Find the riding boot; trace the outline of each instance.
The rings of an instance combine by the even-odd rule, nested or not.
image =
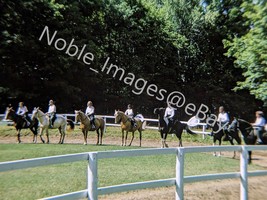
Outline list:
[[[96,127],[93,119],[91,122],[91,128],[92,130],[96,129]]]

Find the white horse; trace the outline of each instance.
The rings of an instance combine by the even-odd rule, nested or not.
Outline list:
[[[40,137],[43,143],[45,143],[44,139],[42,137],[44,130],[46,133],[47,139],[47,143],[49,143],[49,135],[48,131],[50,123],[50,121],[48,115],[44,114],[39,108],[35,108],[32,113],[32,119],[36,118],[39,120],[40,126]],[[70,129],[74,130],[74,124],[72,121],[61,115],[57,115],[57,117],[54,123],[53,128],[54,129],[59,129],[60,134],[61,134],[59,142],[59,144],[63,144],[64,142],[65,134],[68,123],[68,121],[70,125]]]

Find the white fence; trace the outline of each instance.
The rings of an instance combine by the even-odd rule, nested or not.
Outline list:
[[[240,200],[248,200],[248,176],[260,176],[267,175],[267,170],[262,170],[250,172],[247,171],[248,165],[248,161],[247,159],[248,155],[247,150],[267,150],[267,146],[226,146],[194,147],[186,147],[163,149],[126,150],[99,152],[92,152],[48,157],[24,160],[5,162],[0,163],[0,172],[36,167],[47,165],[56,164],[79,161],[88,160],[87,175],[87,189],[79,191],[60,195],[46,198],[43,199],[76,199],[87,198],[90,200],[97,200],[99,195],[109,194],[114,193],[140,189],[161,187],[170,186],[176,186],[176,199],[179,200],[184,199],[184,183],[221,179],[238,178],[240,179]],[[176,178],[133,183],[98,188],[98,160],[101,159],[123,157],[157,155],[162,154],[176,154]],[[195,176],[184,176],[184,162],[185,154],[189,153],[204,152],[213,152],[216,151],[240,151],[240,171],[238,172],[199,175]]]
[[[119,127],[121,125],[115,123],[115,117],[114,116],[102,115],[95,115],[98,117],[102,117],[106,123],[106,127],[107,126]],[[147,118],[143,119],[146,121],[148,125],[147,124],[146,129],[158,130],[158,119],[154,119]],[[195,133],[202,134],[204,139],[205,134],[206,135],[211,133],[207,131],[206,130],[207,124],[205,123],[199,123],[195,126],[200,126],[202,127],[202,131],[194,131]],[[75,118],[75,114],[58,114],[65,116],[69,118]],[[4,118],[5,115],[4,114],[0,114],[0,118]],[[185,121],[181,121],[181,123],[188,123]],[[150,125],[151,123],[155,125],[154,126]],[[113,124],[111,121],[111,120],[114,120]]]

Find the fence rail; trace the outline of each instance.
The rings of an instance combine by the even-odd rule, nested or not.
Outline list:
[[[240,199],[244,200],[248,200],[248,176],[262,176],[267,175],[267,170],[263,170],[248,172],[247,169],[248,162],[247,157],[248,155],[247,150],[267,150],[267,146],[225,146],[193,147],[184,147],[164,149],[158,149],[126,150],[99,152],[93,152],[55,156],[7,162],[0,163],[0,172],[36,167],[54,164],[58,164],[70,162],[82,161],[86,160],[88,161],[87,174],[87,189],[66,194],[44,198],[45,199],[76,199],[87,198],[91,200],[95,200],[98,199],[98,195],[109,194],[113,193],[133,190],[168,186],[172,186],[176,185],[176,199],[180,200],[184,198],[184,183],[189,183],[201,181],[214,180],[218,179],[239,178],[240,180]],[[126,184],[104,187],[98,188],[98,176],[97,163],[99,159],[135,156],[162,155],[161,154],[176,154],[176,178],[156,180]],[[186,153],[213,152],[215,151],[238,151],[241,153],[240,160],[240,172],[212,174],[208,174],[193,176],[184,176],[184,158]]]

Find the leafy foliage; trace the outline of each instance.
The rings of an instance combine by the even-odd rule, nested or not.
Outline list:
[[[187,103],[192,102],[197,105],[204,103],[211,109],[223,105],[234,114],[248,117],[257,109],[261,108],[263,101],[256,101],[246,90],[236,92],[232,91],[238,81],[238,88],[248,89],[261,100],[266,101],[266,55],[262,52],[266,52],[266,20],[263,14],[266,10],[266,4],[243,3],[243,0],[204,1],[194,0],[168,0],[164,1],[154,0],[93,0],[67,1],[63,0],[53,1],[43,0],[25,1],[19,0],[15,2],[0,0],[0,24],[1,34],[0,65],[1,69],[0,100],[2,110],[9,103],[15,104],[19,101],[25,101],[30,110],[33,106],[39,106],[46,110],[48,99],[56,100],[58,107],[58,112],[70,112],[75,109],[85,109],[87,100],[92,100],[98,113],[112,114],[115,108],[125,109],[128,103],[134,104],[136,112],[141,112],[148,116],[152,115],[153,108],[157,106],[165,106],[164,102],[151,97],[144,92],[138,95],[133,93],[135,85],[126,84],[110,74],[93,72],[89,67],[100,71],[108,56],[111,63],[125,70],[125,74],[130,73],[134,74],[136,79],[142,78],[150,84],[155,84],[160,88],[164,88],[169,92],[177,90],[185,94]],[[65,53],[66,49],[60,51],[55,48],[54,42],[49,46],[45,40],[38,40],[45,26],[49,26],[50,34],[58,30],[56,38],[62,38],[69,44],[73,39],[79,50],[86,44],[86,51],[93,54],[94,58],[90,65],[85,65],[83,61],[74,56],[70,56]],[[188,116],[180,109],[181,118],[186,120]],[[234,67],[234,61],[237,66],[242,66],[242,69]],[[244,69],[245,82],[241,73]],[[248,59],[249,54],[254,56]]]

